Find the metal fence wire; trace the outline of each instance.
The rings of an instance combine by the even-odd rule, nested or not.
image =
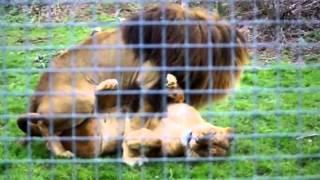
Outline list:
[[[56,1],[0,0],[0,100],[0,179],[216,179],[320,179],[320,69],[320,14],[320,2],[316,0],[203,0],[161,1],[129,0],[105,1],[83,0],[76,1],[66,0]]]

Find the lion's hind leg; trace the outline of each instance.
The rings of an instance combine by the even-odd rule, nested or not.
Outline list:
[[[48,138],[47,145],[49,149],[54,155],[58,157],[69,158],[73,157],[74,155],[73,153],[65,149],[61,143],[61,142],[58,137],[58,136],[55,135],[53,136],[50,135],[48,127],[45,125],[44,125],[42,121],[38,121],[37,124],[38,127],[43,137]]]

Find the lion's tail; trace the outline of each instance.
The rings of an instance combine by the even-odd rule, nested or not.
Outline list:
[[[248,56],[247,50],[243,45],[246,39],[236,30],[232,31],[231,26],[221,21],[216,17],[210,16],[199,10],[189,10],[175,4],[161,6],[156,6],[145,10],[141,13],[138,13],[127,20],[122,27],[122,37],[125,43],[129,45],[133,45],[133,50],[136,56],[140,57],[142,51],[144,60],[151,60],[156,66],[177,66],[182,67],[186,66],[193,67],[199,66],[204,67],[219,67],[223,66],[228,67],[230,66],[239,67],[246,63]],[[224,70],[224,72],[222,67],[221,70],[211,70],[213,79],[214,77],[213,85],[209,85],[208,71],[191,70],[187,79],[185,76],[185,72],[181,71],[171,72],[177,77],[178,81],[182,88],[186,88],[186,81],[191,82],[188,88],[195,89],[203,89],[207,88],[214,89],[229,89],[235,85],[230,74],[230,70]],[[203,102],[203,96],[199,95],[191,96],[191,104],[197,106],[199,102]],[[235,74],[235,78],[239,78],[242,70],[234,70]],[[218,94],[213,98],[220,98]]]
[[[17,124],[20,129],[21,130],[27,134],[27,136],[41,136],[40,130],[39,129],[37,125],[36,125],[38,121],[43,120],[44,118],[44,117],[37,113],[26,113],[28,114],[24,114],[18,117],[17,122]]]
[[[17,120],[17,125],[21,131],[22,131],[28,135],[26,136],[41,136],[40,130],[39,129],[37,125],[36,125],[38,121],[45,119],[47,118],[42,116],[38,113],[36,113],[38,103],[37,105],[37,103],[35,95],[30,98],[30,103],[29,112],[25,114],[20,115]]]

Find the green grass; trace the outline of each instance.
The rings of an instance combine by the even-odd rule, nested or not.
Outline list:
[[[239,89],[227,99],[203,109],[203,114],[212,113],[207,119],[216,125],[223,126],[231,126],[235,128],[239,136],[234,142],[230,154],[230,158],[226,160],[215,160],[211,162],[203,162],[191,163],[179,162],[149,163],[139,168],[130,168],[122,164],[102,162],[105,160],[115,160],[115,157],[104,157],[95,164],[95,159],[87,163],[80,159],[81,163],[71,161],[67,162],[56,160],[58,163],[50,163],[38,162],[43,159],[50,160],[50,156],[43,142],[33,142],[30,147],[20,145],[13,141],[0,141],[0,179],[5,179],[6,175],[14,179],[24,179],[30,175],[35,179],[47,179],[52,176],[58,179],[68,179],[73,175],[81,179],[93,179],[96,175],[102,179],[114,179],[120,176],[126,179],[138,179],[143,177],[147,179],[161,179],[165,178],[174,179],[192,178],[203,179],[210,177],[221,179],[227,179],[233,177],[247,178],[252,177],[284,177],[289,180],[291,176],[315,176],[320,177],[320,140],[319,136],[300,139],[296,139],[295,133],[320,133],[320,115],[319,111],[320,99],[320,70],[309,65],[297,68],[285,56],[280,59],[280,63],[273,63],[258,70],[248,70],[244,76]],[[13,137],[19,137],[23,135],[16,126],[14,117],[6,118],[6,115],[16,116],[26,111],[28,97],[10,95],[10,93],[32,92],[40,73],[27,71],[37,69],[37,64],[32,62],[40,55],[47,56],[55,53],[59,50],[10,50],[0,49],[0,70],[1,74],[0,87],[0,138]],[[89,35],[90,29],[86,27],[63,27],[49,28],[35,27],[31,28],[0,28],[0,46],[17,46],[22,47],[27,41],[35,46],[57,46],[66,47],[77,43]],[[37,162],[17,163],[10,163],[10,161],[21,160],[28,160],[29,156]],[[16,17],[12,19],[4,18],[4,22],[18,21],[22,18]],[[306,88],[311,91],[296,92],[296,88]],[[24,72],[15,73],[16,69],[25,70]],[[253,138],[252,134],[263,135]],[[100,17],[101,21],[110,17]],[[316,156],[308,159],[307,155]],[[318,59],[311,62],[319,62]]]

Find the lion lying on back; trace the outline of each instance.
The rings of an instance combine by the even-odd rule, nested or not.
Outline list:
[[[164,155],[171,156],[180,156],[187,155],[192,157],[215,156],[220,156],[225,155],[230,145],[233,130],[230,128],[217,127],[205,121],[197,110],[189,105],[183,103],[184,99],[183,91],[178,86],[174,76],[168,74],[167,79],[168,95],[171,101],[167,108],[168,112],[166,117],[162,118],[156,128],[152,130],[144,128],[137,131],[126,131],[126,129],[131,123],[128,117],[124,120],[108,115],[101,119],[96,118],[88,119],[83,123],[75,128],[75,139],[72,143],[72,129],[67,130],[62,132],[60,136],[63,146],[58,151],[74,154],[80,157],[95,157],[103,154],[107,154],[116,152],[118,145],[122,143],[123,153],[123,161],[129,165],[134,165],[141,162],[141,150],[144,149],[144,155],[148,157],[151,156],[160,156]],[[110,79],[103,82],[96,87],[97,91],[103,91],[115,89],[118,82],[114,79]],[[39,123],[39,129],[44,131],[43,125]],[[45,134],[49,132],[41,132]],[[124,136],[124,141],[121,140]]]

